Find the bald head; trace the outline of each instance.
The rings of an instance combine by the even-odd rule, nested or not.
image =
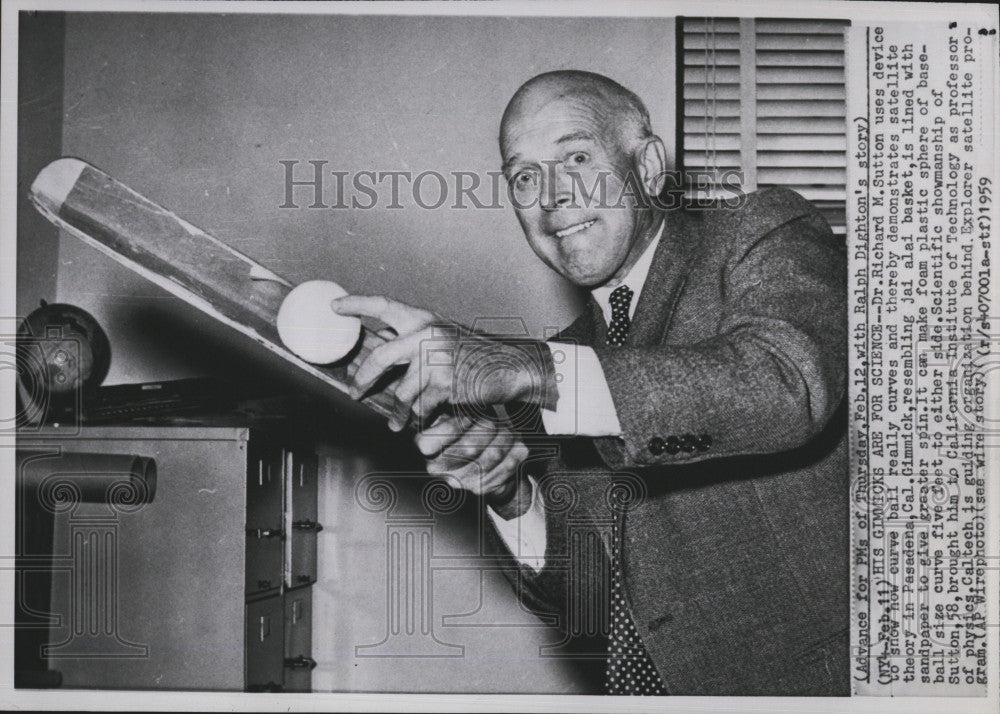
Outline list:
[[[648,110],[636,94],[607,77],[599,74],[577,70],[558,70],[537,75],[526,82],[516,91],[504,111],[500,129],[500,145],[503,152],[512,123],[534,115],[553,102],[569,100],[592,113],[596,120],[619,139],[622,150],[629,152],[638,144],[652,135]]]

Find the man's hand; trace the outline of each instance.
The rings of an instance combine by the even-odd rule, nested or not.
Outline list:
[[[407,372],[392,386],[397,405],[395,414],[389,421],[390,429],[401,430],[412,414],[419,418],[429,418],[442,404],[473,405],[479,411],[486,406],[511,402],[545,403],[553,389],[549,384],[551,365],[545,365],[538,357],[548,355],[545,349],[533,351],[471,333],[467,328],[441,318],[433,313],[378,296],[347,296],[331,302],[332,309],[339,314],[376,318],[390,327],[397,335],[369,353],[353,374],[352,396],[359,398],[370,390],[383,374],[396,365],[408,365]]]
[[[490,420],[470,418],[462,415],[443,417],[416,437],[415,443],[427,460],[428,473],[441,476],[455,488],[460,488],[481,496],[505,521],[523,514],[531,504],[531,486],[524,474],[519,475],[519,468],[528,456],[528,449],[520,438],[511,430]]]

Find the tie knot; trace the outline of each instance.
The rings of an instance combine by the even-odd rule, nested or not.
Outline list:
[[[613,290],[608,298],[611,309],[611,319],[609,325],[607,342],[611,345],[620,346],[624,344],[630,325],[629,308],[634,292],[626,285],[621,285]]]
[[[611,306],[613,310],[618,309],[623,309],[628,310],[633,294],[632,289],[628,286],[623,284],[616,288],[610,293],[609,300]]]

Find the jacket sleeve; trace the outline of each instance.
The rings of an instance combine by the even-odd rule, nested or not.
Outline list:
[[[615,348],[595,345],[622,427],[622,436],[594,439],[603,460],[612,468],[685,463],[726,456],[783,452],[806,443],[823,428],[841,400],[846,380],[846,251],[820,214],[804,199],[790,191],[769,191],[754,210],[774,212],[774,220],[764,229],[733,239],[718,277],[721,284],[720,320],[715,335],[694,344]]]
[[[510,581],[523,605],[576,639],[595,623],[584,626],[585,612],[590,612],[588,603],[605,602],[610,574],[607,546],[613,513],[609,507],[618,500],[609,498],[612,483],[605,472],[591,473],[572,464],[585,458],[592,464],[592,448],[589,439],[578,439],[554,459],[538,463],[543,474],[538,483],[545,512],[545,566],[538,572],[516,561],[495,529],[492,518],[486,517],[486,541],[488,552],[496,558],[501,570]],[[575,446],[587,453],[571,454]]]
[[[565,528],[564,519],[546,510],[546,532],[547,536],[545,566],[538,572],[519,562],[512,554],[490,518],[486,517],[486,538],[487,552],[494,557],[503,573],[511,584],[518,598],[526,609],[543,618],[552,618],[552,622],[565,630],[567,581],[567,566],[562,555],[563,547],[559,539]]]

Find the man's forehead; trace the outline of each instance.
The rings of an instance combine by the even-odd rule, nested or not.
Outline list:
[[[564,143],[571,141],[600,141],[607,129],[607,116],[583,98],[561,96],[540,104],[526,107],[507,116],[501,131],[502,149],[506,150],[512,144],[524,141],[542,141],[553,144]]]
[[[541,147],[542,151],[549,148],[558,150],[560,146],[578,144],[602,144],[601,139],[594,132],[585,130],[574,130],[566,125],[561,127],[552,127],[553,130],[559,130],[559,135],[538,133],[532,135],[524,134],[513,137],[504,141],[501,148],[503,155],[505,169],[510,167],[522,161],[534,158],[532,148]]]
[[[556,122],[561,121],[574,121],[603,118],[614,109],[594,93],[577,91],[545,92],[539,90],[516,104],[506,118],[508,124],[523,122],[542,121]]]

